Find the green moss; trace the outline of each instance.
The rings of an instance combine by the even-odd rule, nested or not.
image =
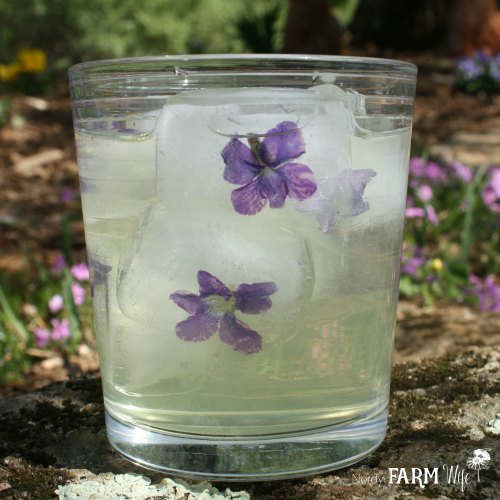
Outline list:
[[[3,479],[12,486],[5,493],[8,498],[16,499],[25,498],[45,500],[56,497],[55,492],[57,486],[65,483],[72,477],[65,469],[55,469],[51,467],[34,466],[25,464],[17,460],[16,463],[12,465],[3,466],[5,475]]]
[[[465,379],[470,368],[465,362],[464,364],[458,355],[449,355],[441,358],[424,360],[422,363],[407,363],[395,366],[393,370],[391,387],[393,391],[432,387],[447,381],[461,381]]]

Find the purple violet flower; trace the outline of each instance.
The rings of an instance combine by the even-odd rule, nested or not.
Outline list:
[[[437,163],[429,160],[425,167],[425,177],[432,183],[445,183],[448,181],[448,177],[442,167]]]
[[[261,142],[257,136],[248,136],[249,147],[235,137],[226,145],[221,154],[225,164],[224,179],[230,183],[243,186],[232,191],[231,198],[234,209],[239,213],[245,215],[253,215],[261,211],[268,200],[271,208],[278,208],[282,207],[287,196],[297,200],[303,200],[313,195],[317,188],[313,173],[309,167],[303,164],[290,162],[305,153],[305,147],[301,131],[297,127],[296,123],[289,121],[280,122],[275,128],[268,131]]]
[[[485,70],[481,62],[471,57],[464,57],[458,61],[457,67],[458,71],[462,76],[466,80],[473,80],[483,75]]]
[[[199,286],[199,295],[183,291],[178,291],[171,294],[170,299],[192,316],[176,325],[176,336],[183,340],[196,342],[207,340],[219,330],[219,337],[221,341],[232,346],[234,350],[246,355],[258,352],[262,347],[262,338],[260,334],[235,317],[235,310],[248,314],[259,314],[268,310],[273,305],[269,297],[278,290],[275,282],[266,282],[250,284],[241,283],[234,292],[217,278],[206,271],[201,270],[196,274]]]
[[[56,319],[51,319],[51,324],[53,328],[51,336],[51,339],[56,341],[63,340],[69,337],[71,333],[70,329],[69,320],[65,318],[60,321]]]
[[[451,169],[457,177],[466,183],[471,183],[473,175],[471,169],[465,165],[458,161],[452,161],[450,164]]]
[[[409,164],[409,172],[410,176],[418,177],[422,177],[425,173],[425,168],[426,164],[422,158],[420,157],[414,157],[410,159]]]
[[[490,275],[483,280],[476,275],[469,276],[469,280],[474,287],[471,291],[479,300],[479,306],[482,311],[487,311],[500,313],[500,284],[495,283],[494,277]]]
[[[414,247],[414,252],[413,256],[409,260],[404,259],[401,267],[401,273],[408,274],[414,277],[418,277],[418,272],[420,269],[427,261],[426,257],[424,255],[424,249],[420,247]]]
[[[88,281],[89,279],[89,271],[88,267],[86,263],[77,263],[79,264],[74,264],[71,268],[71,273],[74,278],[80,281]]]
[[[314,211],[318,213],[318,220],[321,226],[322,231],[326,233],[332,227],[339,222],[347,218],[359,215],[365,212],[369,209],[369,204],[363,197],[366,186],[377,173],[370,169],[358,169],[356,170],[344,169],[336,176],[320,184],[319,192],[312,198],[303,202],[299,205],[299,209],[305,211]]]
[[[66,264],[65,259],[63,254],[59,252],[56,256],[52,265],[51,270],[53,273],[57,273],[65,268]]]
[[[72,188],[68,187],[64,187],[62,190],[61,195],[61,200],[65,203],[69,204],[72,203],[75,197],[75,192]]]
[[[59,294],[55,294],[57,295],[52,296],[49,301],[48,304],[49,309],[51,313],[56,313],[62,309],[63,307],[63,297]]]
[[[489,209],[496,212],[500,212],[500,168],[494,167],[491,172],[490,180],[484,189],[481,194],[483,201]]]
[[[36,345],[40,348],[45,347],[48,343],[50,339],[50,331],[44,328],[38,327],[33,328],[33,333],[35,337],[35,341]]]

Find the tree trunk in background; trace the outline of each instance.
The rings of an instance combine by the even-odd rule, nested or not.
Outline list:
[[[284,47],[283,49],[285,53],[336,54],[342,53],[344,48],[342,28],[336,18],[330,13],[330,5],[328,0],[290,0],[289,10],[284,35]]]
[[[453,10],[453,0],[360,0],[357,10],[350,27],[353,38],[353,44],[359,46],[374,44],[381,49],[410,50],[433,49],[447,46],[451,11]]]
[[[452,27],[450,35],[451,47],[454,53],[459,54],[469,54],[477,50],[483,50],[490,53],[495,53],[500,52],[500,12],[498,8],[498,2],[495,0],[455,0],[453,15]]]

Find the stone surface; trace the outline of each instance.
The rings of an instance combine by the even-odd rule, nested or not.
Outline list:
[[[500,348],[500,315],[484,314],[457,306],[423,309],[411,303],[400,303],[388,435],[381,447],[365,460],[348,468],[301,480],[238,484],[214,484],[220,492],[246,490],[252,499],[284,499],[425,498],[454,499],[459,498],[494,499],[499,490],[500,436],[487,432],[489,424],[500,411]],[[163,475],[146,471],[121,458],[106,442],[100,381],[98,377],[87,377],[54,384],[31,393],[11,397],[0,401],[0,498],[57,498],[56,489],[62,493],[95,486],[96,492],[111,485],[124,489],[131,474],[149,477],[140,486],[155,488],[158,494],[149,498],[176,498],[161,493],[161,487],[172,486]],[[405,484],[405,472],[411,482],[412,467],[418,470],[438,468],[438,485],[433,480],[423,489],[417,484]],[[185,492],[184,498],[191,499],[201,488],[193,486],[194,493]],[[131,494],[114,498],[148,498]],[[452,466],[457,477],[446,476]],[[105,488],[106,494],[94,498],[113,498]],[[65,496],[61,498],[92,498],[84,496]],[[464,485],[459,481],[463,470]],[[491,460],[484,460],[486,452]],[[400,484],[394,484],[400,476]]]

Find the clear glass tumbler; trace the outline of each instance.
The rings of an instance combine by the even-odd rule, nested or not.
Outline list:
[[[303,476],[343,467],[361,459],[379,446],[386,432],[388,403],[416,69],[412,64],[390,60],[348,57],[213,55],[139,58],[82,63],[69,69],[88,257],[91,270],[94,311],[109,439],[114,448],[127,458],[146,467],[184,476],[231,480],[259,480]]]

